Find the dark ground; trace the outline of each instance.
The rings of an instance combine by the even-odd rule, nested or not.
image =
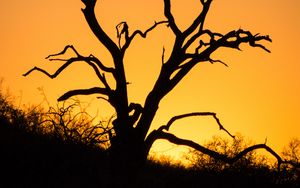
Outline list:
[[[186,169],[182,167],[163,164],[157,162],[149,161],[134,174],[130,170],[121,177],[112,177],[109,165],[109,161],[106,156],[105,151],[99,149],[91,148],[79,144],[69,143],[48,137],[30,133],[17,127],[12,126],[2,118],[0,125],[1,176],[0,187],[80,187],[147,187],[246,187],[296,187],[295,182],[283,181],[276,177],[278,174],[273,171],[266,169],[252,169],[231,171],[215,172],[211,171]]]

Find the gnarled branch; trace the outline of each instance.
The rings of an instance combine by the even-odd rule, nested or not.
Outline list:
[[[262,44],[258,44],[257,42],[263,40],[270,42],[272,42],[272,39],[267,35],[265,36],[257,34],[253,35],[250,31],[246,31],[242,29],[237,29],[239,30],[234,30],[221,37],[220,39],[212,41],[209,43],[209,47],[201,53],[203,53],[209,55],[217,49],[221,47],[227,47],[236,49],[240,50],[239,46],[243,43],[249,43],[250,46],[254,47],[258,47],[270,53],[270,50],[269,50],[264,46]],[[213,38],[218,34],[210,32],[205,32],[210,35],[211,39],[215,39]]]
[[[187,117],[202,116],[212,116],[215,120],[219,126],[219,129],[224,131],[230,136],[233,138],[235,138],[228,130],[224,128],[224,127],[221,123],[219,119],[216,115],[216,113],[212,112],[192,112],[194,113],[189,113],[176,116],[172,117],[168,122],[166,125],[163,125],[158,129],[159,131],[166,130],[168,131],[171,125],[176,121],[180,119],[187,118]]]
[[[84,59],[84,61],[91,61],[95,63],[102,71],[113,73],[114,72],[114,68],[111,68],[106,66],[97,58],[91,54],[89,57],[85,57],[80,54],[73,45],[67,45],[62,51],[56,54],[52,54],[46,57],[46,59],[49,59],[49,61],[67,61],[67,60],[56,58],[55,57],[62,55],[64,55],[67,51],[69,49],[73,50],[73,52],[77,55],[78,59]]]
[[[142,32],[141,30],[137,30],[133,32],[131,36],[129,36],[128,26],[126,22],[121,22],[121,23],[117,25],[117,35],[119,39],[119,47],[121,48],[120,42],[122,33],[123,34],[125,34],[125,43],[123,47],[122,48],[123,53],[129,46],[134,38],[138,35],[139,35],[144,38],[146,38],[148,33],[155,29],[157,26],[166,23],[170,23],[167,21],[158,21],[160,22],[155,22],[154,25],[147,29],[146,31]],[[123,25],[123,28],[120,32],[118,29],[119,25],[120,26]]]
[[[140,35],[141,37],[146,38],[147,34],[154,29],[159,25],[166,23],[170,23],[167,21],[161,21],[157,22],[154,22],[154,25],[149,28],[145,31],[143,33],[141,30],[137,30],[129,37],[133,39],[136,35]]]
[[[92,67],[95,73],[99,79],[104,85],[108,91],[112,91],[109,85],[106,80],[105,75],[100,73],[99,69],[106,72],[113,73],[113,76],[115,72],[113,68],[106,67],[100,60],[92,55],[88,56],[90,57],[85,57],[79,54],[75,48],[71,45],[67,45],[61,52],[47,56],[46,59],[49,59],[49,61],[66,61],[63,65],[59,67],[55,73],[51,74],[47,72],[47,71],[43,69],[38,67],[34,67],[24,74],[22,75],[24,76],[28,76],[31,72],[36,71],[42,72],[43,73],[52,79],[56,78],[61,72],[73,63],[76,62],[85,62]],[[78,57],[73,57],[68,59],[54,58],[54,57],[65,54],[68,49],[72,49]]]
[[[214,33],[209,30],[205,30],[202,34],[208,34],[211,39],[209,43],[205,43],[201,41],[194,54],[190,54],[186,53],[185,55],[185,59],[190,59],[189,61],[179,67],[179,69],[170,81],[169,87],[172,88],[176,86],[189,72],[197,63],[207,61],[212,63],[217,62],[223,63],[225,65],[221,60],[214,60],[210,58],[211,54],[221,47],[225,47],[232,48],[240,50],[239,46],[243,43],[249,43],[250,46],[254,47],[258,47],[268,52],[271,52],[261,44],[259,44],[256,42],[263,40],[270,42],[272,42],[271,38],[267,34],[266,36],[262,36],[258,34],[254,35],[251,32],[240,29],[235,31],[235,30],[230,32],[225,35],[218,33]],[[202,46],[209,46],[201,52],[197,53],[199,52]]]

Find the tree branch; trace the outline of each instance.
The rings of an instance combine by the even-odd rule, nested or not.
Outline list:
[[[119,50],[118,47],[113,41],[104,31],[99,24],[95,15],[94,8],[95,8],[96,0],[82,0],[82,2],[87,6],[81,11],[83,12],[87,22],[89,25],[94,34],[98,39],[110,52],[113,57],[118,54]]]
[[[170,23],[167,21],[161,21],[157,22],[154,22],[154,25],[149,28],[145,31],[143,33],[141,30],[137,30],[129,37],[133,39],[135,36],[139,34],[141,37],[146,38],[147,34],[154,29],[159,25],[166,23]]]
[[[254,35],[249,31],[245,31],[241,29],[238,30],[234,30],[230,32],[223,36],[221,34],[209,32],[205,32],[210,35],[211,39],[210,44],[209,42],[209,47],[201,53],[199,54],[208,56],[209,55],[217,49],[221,47],[227,47],[236,49],[240,50],[240,44],[244,43],[248,43],[252,47],[258,47],[270,53],[270,50],[269,50],[264,46],[262,44],[258,44],[257,42],[263,40],[270,42],[272,42],[271,38],[267,35],[265,36],[259,35],[259,33]],[[219,40],[214,40],[215,35],[216,36],[222,36]]]
[[[251,146],[245,149],[233,157],[228,157],[227,155],[221,154],[202,146],[201,145],[190,140],[183,139],[179,138],[174,135],[170,133],[164,132],[160,130],[153,130],[149,135],[146,141],[147,146],[150,150],[152,144],[157,140],[159,139],[163,139],[167,140],[172,143],[179,145],[182,145],[190,147],[215,159],[220,160],[224,162],[229,164],[233,164],[234,163],[240,159],[248,153],[258,149],[264,149],[273,156],[277,159],[278,165],[278,170],[280,170],[280,166],[283,164],[289,164],[296,167],[300,164],[296,164],[290,161],[283,160],[275,151],[265,144],[259,144]]]
[[[202,0],[201,1],[201,2],[203,6],[203,8],[201,12],[194,21],[192,25],[186,29],[183,33],[184,36],[187,37],[199,27],[199,32],[201,32],[202,31],[205,19],[211,4],[212,0],[208,0],[205,2]]]
[[[216,60],[209,58],[209,60],[208,61],[212,64],[216,63],[220,63],[227,67],[229,66],[224,62],[220,60]]]
[[[116,83],[115,96],[113,96],[114,106],[116,109],[118,115],[118,119],[124,124],[127,124],[128,114],[126,110],[125,110],[128,106],[128,101],[127,90],[126,79],[123,61],[124,53],[121,52],[117,44],[115,44],[113,40],[107,35],[98,22],[97,17],[96,19],[94,8],[95,8],[96,0],[81,0],[86,6],[82,11],[90,28],[101,43],[107,48],[111,55],[113,60],[116,73],[114,76]]]
[[[46,57],[49,61],[69,61],[66,59],[53,58],[62,55],[64,55],[68,49],[74,50],[72,51],[77,55],[78,59],[83,59],[83,61],[92,61],[96,63],[99,68],[103,71],[112,73],[114,72],[114,68],[107,67],[97,58],[91,54],[89,57],[85,57],[80,54],[75,48],[73,45],[67,45],[62,51],[56,54],[52,54]]]
[[[176,36],[180,36],[182,33],[177,26],[175,22],[175,20],[171,12],[171,5],[170,0],[164,0],[164,13],[167,19],[168,19],[169,25],[172,30]]]
[[[187,117],[200,116],[212,116],[215,120],[217,123],[219,127],[219,129],[224,131],[230,136],[233,138],[235,138],[235,136],[234,136],[226,129],[224,127],[221,123],[217,116],[216,117],[216,113],[212,112],[192,112],[194,113],[189,113],[176,116],[172,117],[166,125],[162,125],[158,130],[163,131],[161,130],[165,130],[169,131],[170,126],[176,121],[180,119],[187,118]]]
[[[69,91],[60,97],[59,96],[58,101],[63,101],[69,99],[71,97],[78,95],[83,95],[100,94],[109,96],[110,94],[107,90],[106,88],[94,87],[93,88],[87,89],[83,89],[73,90]]]
[[[34,67],[24,74],[22,75],[24,76],[28,76],[31,72],[36,71],[42,72],[43,73],[52,79],[56,78],[60,73],[73,63],[75,62],[79,62],[83,61],[89,64],[94,70],[94,71],[103,84],[108,88],[106,89],[110,89],[109,85],[108,85],[106,80],[104,76],[102,75],[101,74],[98,69],[92,62],[87,60],[87,58],[83,57],[74,57],[76,58],[71,58],[67,60],[61,59],[52,59],[49,61],[54,60],[67,61],[62,66],[58,68],[56,72],[52,74],[49,73],[43,69],[38,67]]]
[[[250,46],[254,47],[258,47],[268,52],[271,52],[266,47],[262,45],[257,43],[258,41],[265,40],[269,42],[272,42],[271,38],[267,35],[268,36],[262,36],[258,34],[254,35],[251,32],[240,29],[235,31],[235,30],[230,32],[225,35],[218,33],[211,32],[210,30],[204,30],[199,36],[206,34],[210,36],[210,40],[207,44],[201,40],[199,45],[196,49],[196,52],[193,54],[185,54],[185,59],[191,59],[190,61],[179,67],[180,69],[173,77],[170,82],[170,88],[175,87],[182,79],[197,63],[202,62],[208,61],[211,63],[218,62],[227,65],[220,60],[214,60],[210,57],[213,52],[222,47],[227,47],[236,49],[240,50],[239,46],[243,43],[249,43]],[[199,52],[202,46],[209,46],[201,52]],[[188,42],[184,48],[187,48],[190,43]]]
[[[95,62],[102,71],[111,73],[115,74],[115,69],[110,67],[105,66],[100,60],[91,54],[88,58],[87,56],[86,59],[87,61],[91,61]]]
[[[134,38],[138,35],[139,35],[144,38],[146,38],[148,33],[155,29],[157,26],[166,23],[170,23],[167,21],[158,21],[160,22],[155,22],[154,25],[149,28],[145,31],[143,32],[140,30],[135,30],[131,36],[129,36],[128,26],[126,22],[122,22],[116,26],[118,27],[121,23],[122,24],[124,25],[122,30],[120,33],[117,29],[119,41],[119,45],[121,49],[120,43],[121,35],[121,34],[125,34],[125,41],[126,41],[123,47],[122,48],[123,53],[129,46]]]
[[[48,59],[52,60],[49,58],[59,56],[61,55],[64,55],[67,51],[69,49],[73,50],[73,52],[78,56],[76,57],[81,57],[81,56],[78,52],[73,45],[66,45],[64,49],[60,52],[55,54],[52,54],[46,57],[45,59]]]
[[[219,37],[223,37],[223,35],[219,33],[213,32],[209,30],[203,30],[201,27],[198,32],[191,37],[186,43],[183,48],[184,51],[186,51],[191,45],[192,44],[198,39],[202,36],[206,34],[207,35],[210,37],[210,41],[209,43],[205,43],[201,40],[200,39],[199,46],[194,51],[198,53],[200,48],[204,46],[206,46],[215,41],[216,41],[216,37],[221,38]]]
[[[43,73],[52,79],[56,78],[61,72],[73,63],[82,61],[85,62],[92,67],[95,73],[99,79],[110,92],[111,89],[109,85],[106,80],[105,75],[100,73],[99,69],[113,74],[114,76],[115,74],[115,69],[104,66],[100,60],[92,55],[88,56],[90,57],[85,57],[79,54],[75,48],[71,45],[67,45],[62,51],[56,54],[53,54],[46,57],[49,61],[67,61],[62,66],[58,68],[56,72],[53,74],[51,74],[44,70],[38,67],[34,67],[24,74],[23,73],[23,77],[28,75],[32,72],[34,71],[38,71]],[[52,58],[61,55],[65,54],[68,49],[72,49],[78,57],[73,57],[68,59]]]

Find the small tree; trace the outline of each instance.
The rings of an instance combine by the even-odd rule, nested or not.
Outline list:
[[[213,0],[200,0],[199,5],[202,6],[202,10],[194,20],[185,30],[181,30],[176,23],[171,10],[171,0],[163,0],[164,6],[164,13],[166,20],[156,22],[145,31],[137,30],[130,33],[129,26],[125,21],[117,25],[117,43],[104,31],[97,19],[94,11],[97,0],[82,0],[85,6],[82,11],[89,26],[93,33],[109,52],[113,60],[113,67],[109,67],[98,58],[93,55],[85,56],[81,55],[72,45],[68,45],[59,53],[47,56],[50,61],[63,61],[64,63],[55,73],[51,74],[41,68],[35,67],[23,75],[28,76],[32,71],[38,71],[53,79],[57,77],[65,69],[74,62],[84,62],[92,68],[102,84],[101,86],[85,89],[71,90],[61,96],[57,101],[63,101],[77,95],[84,95],[97,94],[106,99],[116,112],[116,117],[113,122],[113,130],[110,135],[111,146],[109,149],[111,159],[117,164],[137,164],[146,160],[149,151],[153,143],[158,139],[164,139],[176,144],[189,146],[206,154],[224,161],[230,163],[234,162],[242,156],[251,151],[259,148],[263,148],[269,151],[281,162],[281,158],[270,148],[264,144],[255,145],[245,149],[232,158],[225,155],[215,152],[192,141],[179,138],[168,132],[169,129],[173,122],[183,118],[194,116],[208,116],[214,118],[220,129],[226,131],[232,138],[233,136],[222,125],[214,112],[194,112],[173,117],[167,124],[149,133],[150,127],[155,116],[161,101],[197,64],[207,62],[212,64],[217,63],[226,64],[220,60],[212,58],[213,53],[222,47],[240,50],[240,44],[247,44],[252,47],[257,47],[270,52],[266,47],[258,42],[265,41],[271,42],[271,38],[267,35],[253,34],[249,31],[241,29],[233,30],[225,34],[212,31],[204,27],[207,14]],[[127,83],[124,67],[124,57],[127,50],[136,37],[141,37],[146,38],[148,34],[160,25],[165,25],[171,30],[175,37],[170,56],[165,60],[163,49],[161,70],[154,86],[147,96],[144,104],[132,103],[128,102]],[[62,59],[57,56],[65,54],[67,50],[72,50],[76,55],[67,59]],[[114,86],[110,85],[106,78],[106,75],[112,75],[114,82]]]

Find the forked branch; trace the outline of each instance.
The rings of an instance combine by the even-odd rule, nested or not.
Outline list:
[[[214,33],[208,30],[204,32],[209,35],[211,39],[211,40],[208,45],[210,46],[205,50],[202,53],[209,55],[217,49],[221,47],[227,47],[236,49],[240,50],[239,46],[243,43],[247,43],[252,47],[258,47],[270,53],[270,50],[265,47],[264,45],[257,43],[258,42],[262,40],[269,41],[267,42],[272,42],[272,40],[267,34],[266,36],[258,34],[253,35],[250,31],[246,31],[242,29],[237,29],[239,30],[234,30],[230,32],[223,36],[222,35],[218,33]],[[219,39],[215,39],[216,36],[220,37]]]
[[[210,30],[205,30],[198,35],[199,37],[206,34],[210,37],[210,42],[204,42],[200,39],[199,46],[196,48],[194,53],[186,53],[185,51],[192,43],[188,41],[184,46],[182,50],[184,51],[184,60],[190,60],[182,65],[178,65],[179,70],[176,73],[171,80],[169,85],[171,89],[176,86],[190,71],[195,65],[201,62],[207,62],[214,63],[216,62],[221,63],[227,66],[228,65],[220,60],[215,60],[210,57],[218,48],[224,47],[236,49],[240,50],[240,45],[243,43],[248,43],[252,47],[258,47],[268,52],[271,52],[263,45],[257,42],[264,40],[270,42],[272,42],[271,38],[267,35],[265,36],[257,34],[253,35],[250,31],[245,31],[241,29],[235,30],[230,32],[225,35],[218,33],[211,32]]]
[[[201,12],[196,18],[192,24],[183,32],[183,34],[185,38],[189,36],[192,33],[198,28],[199,28],[199,32],[201,32],[203,28],[204,22],[209,9],[210,5],[212,1],[213,0],[205,0],[207,1],[201,0],[201,5],[202,3],[203,8]]]
[[[31,69],[22,76],[27,76],[33,72],[34,71],[36,71],[41,72],[52,79],[56,78],[60,73],[73,63],[76,62],[85,62],[90,66],[92,67],[95,73],[99,79],[105,87],[106,88],[101,88],[101,92],[100,93],[106,95],[111,94],[112,90],[107,82],[107,81],[104,74],[101,74],[100,70],[111,73],[114,75],[115,71],[113,68],[105,67],[107,66],[103,65],[101,61],[92,55],[85,57],[79,54],[75,48],[71,45],[67,45],[61,52],[47,56],[46,58],[50,61],[61,61],[65,62],[64,64],[57,69],[55,73],[51,74],[45,70],[41,68],[37,67],[35,67]],[[58,101],[64,100],[71,97],[72,96],[76,95],[76,93],[81,94],[87,94],[92,91],[95,92],[95,90],[74,90],[67,93],[58,99]],[[77,57],[72,57],[68,59],[56,58],[58,56],[63,55],[68,51],[66,50],[70,49],[75,53]],[[99,94],[99,89],[97,91]],[[107,91],[102,91],[105,90]]]

